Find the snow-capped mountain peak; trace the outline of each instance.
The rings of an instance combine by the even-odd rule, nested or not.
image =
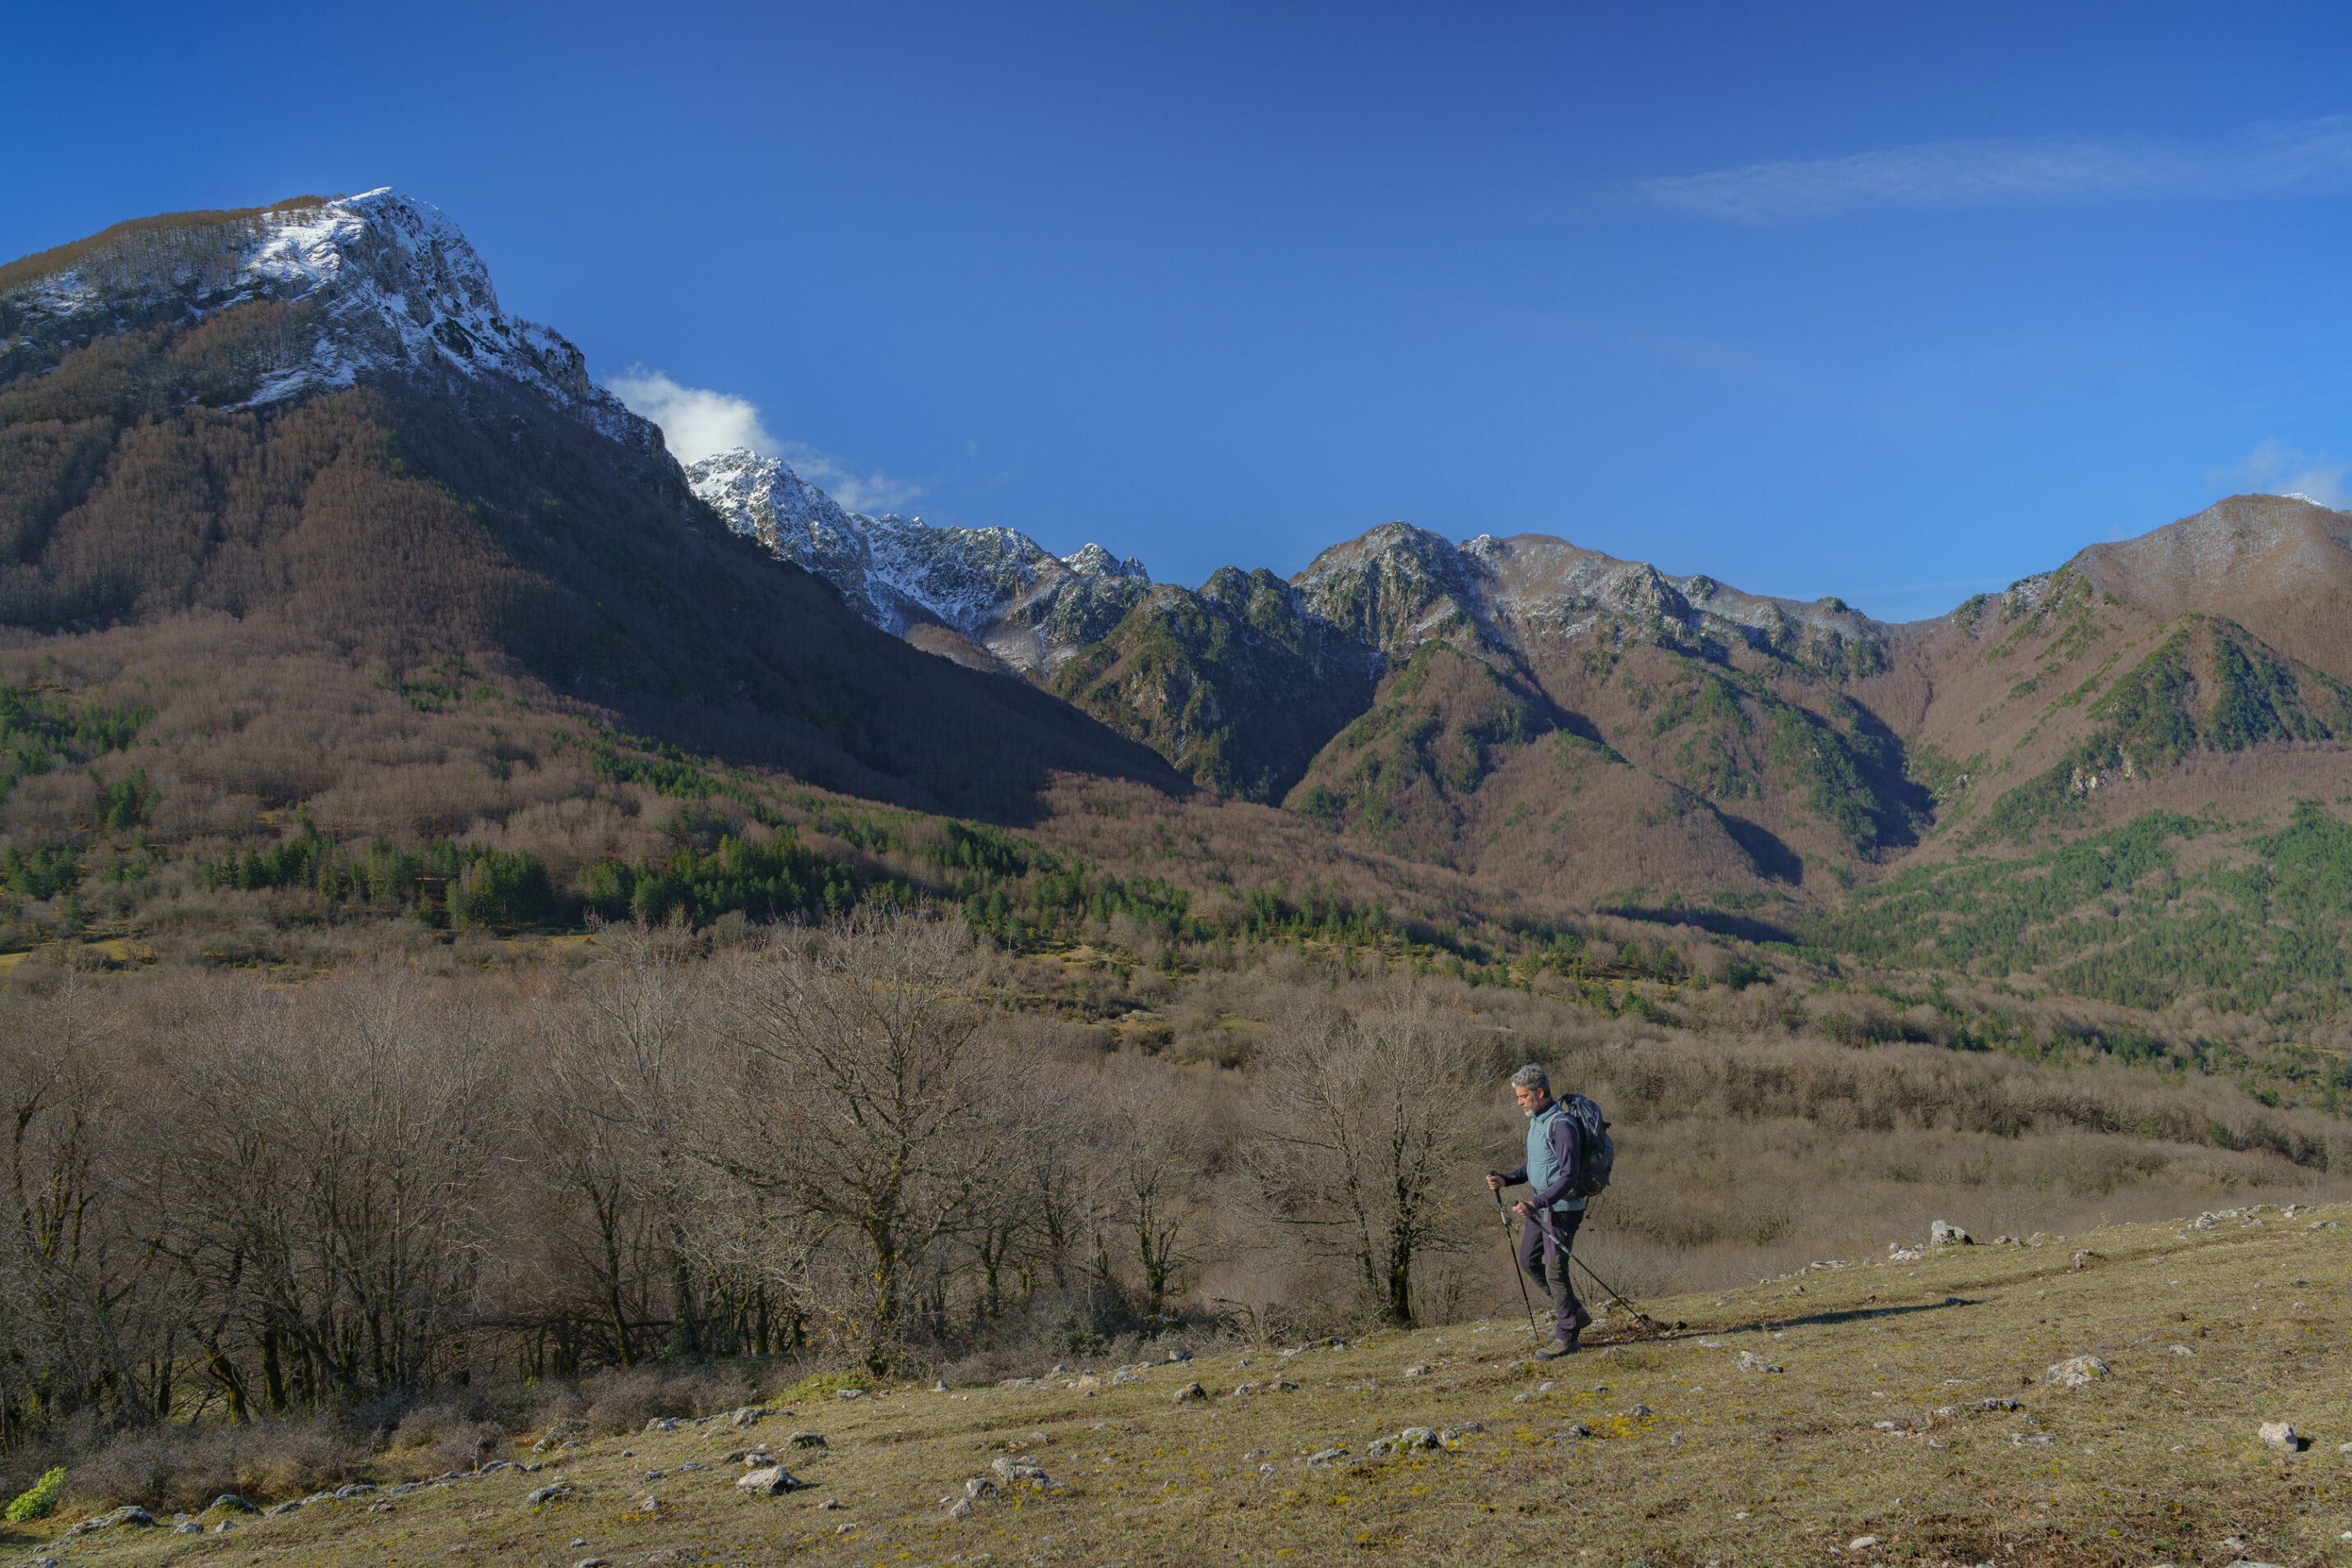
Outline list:
[[[782,460],[740,447],[704,458],[686,469],[690,486],[733,528],[834,584],[866,620],[897,635],[919,624],[940,624],[983,642],[1007,662],[1027,670],[1049,669],[1077,643],[1058,632],[1069,617],[1063,601],[1077,596],[1096,608],[1082,622],[1089,627],[1149,587],[1150,575],[1139,559],[1118,558],[1096,543],[1060,559],[1018,530],[942,528],[895,514],[875,517],[850,511]]]
[[[1137,558],[1116,558],[1102,545],[1090,542],[1070,555],[1060,558],[1063,564],[1074,571],[1087,577],[1126,579],[1148,584],[1151,580],[1142,562]]]
[[[174,317],[192,321],[255,300],[309,303],[320,311],[319,329],[266,367],[254,405],[387,375],[429,374],[471,382],[495,375],[520,383],[616,439],[642,448],[656,440],[654,429],[589,377],[582,351],[549,328],[508,316],[499,307],[487,267],[456,224],[437,208],[386,187],[352,196],[291,204],[218,219],[149,225],[81,250],[59,268],[11,289],[12,302],[36,319],[110,318],[100,330]]]

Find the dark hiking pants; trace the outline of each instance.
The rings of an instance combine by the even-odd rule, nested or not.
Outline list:
[[[1547,1217],[1541,1212],[1524,1226],[1518,1248],[1518,1263],[1539,1290],[1546,1291],[1555,1310],[1557,1336],[1565,1340],[1574,1335],[1580,1306],[1570,1279],[1570,1249],[1584,1212],[1580,1210],[1554,1210]]]

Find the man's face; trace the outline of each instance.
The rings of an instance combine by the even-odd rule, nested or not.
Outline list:
[[[1524,1116],[1530,1118],[1540,1112],[1549,1104],[1550,1098],[1547,1089],[1537,1087],[1513,1085],[1515,1099]]]

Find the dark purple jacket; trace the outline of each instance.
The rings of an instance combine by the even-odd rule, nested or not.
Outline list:
[[[1579,1134],[1574,1119],[1564,1113],[1551,1115],[1550,1107],[1559,1103],[1554,1099],[1539,1115],[1550,1115],[1546,1135],[1555,1160],[1556,1180],[1552,1186],[1532,1195],[1531,1200],[1538,1209],[1547,1209],[1564,1200],[1580,1208],[1583,1199],[1574,1188],[1578,1174]],[[1507,1187],[1528,1183],[1528,1163],[1524,1160],[1511,1171],[1499,1173]]]

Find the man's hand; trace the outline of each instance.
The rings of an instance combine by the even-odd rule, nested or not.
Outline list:
[[[1512,1206],[1513,1211],[1525,1219],[1532,1220],[1535,1217],[1535,1208],[1530,1201],[1522,1200]]]
[[[1497,1174],[1490,1172],[1486,1175],[1486,1180],[1491,1191],[1498,1192],[1502,1190],[1506,1185],[1502,1177]]]

